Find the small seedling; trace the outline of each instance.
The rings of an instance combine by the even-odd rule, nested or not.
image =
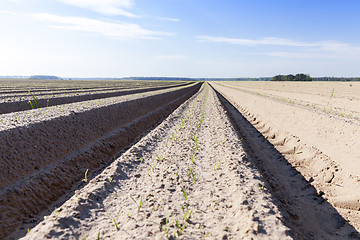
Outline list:
[[[156,163],[154,163],[154,165],[149,164],[149,165],[154,173],[156,167]]]
[[[100,240],[100,232],[98,232],[97,240]]]
[[[130,198],[134,201],[138,208],[138,210],[139,212],[142,204],[143,199],[141,195],[141,197],[139,203],[132,197],[130,195]]]
[[[164,226],[163,229],[167,235],[168,233],[167,225],[169,222],[169,215],[171,214],[168,214],[166,218],[165,224],[165,228]]]
[[[57,208],[55,208],[56,217],[57,215],[58,217],[59,212]]]
[[[172,133],[172,137],[171,135],[170,140],[175,140],[175,135],[176,134]]]
[[[112,182],[113,181],[113,177],[108,177],[109,182]]]
[[[192,173],[193,180],[192,184],[194,184],[195,183],[197,179],[195,175],[193,174]]]
[[[28,101],[32,108],[33,110],[34,108],[34,107],[31,101],[30,100]]]
[[[176,222],[176,227],[179,229],[177,231],[178,235],[181,235],[182,231],[185,227],[186,226],[181,226],[179,219],[178,218],[174,221]]]
[[[87,177],[88,171],[90,169],[87,169],[85,173],[85,178],[82,180],[87,183],[88,181]]]
[[[159,162],[161,162],[162,158],[163,160],[163,155],[160,156],[156,154],[156,156]]]
[[[31,92],[30,90],[29,93],[32,97],[33,97],[36,108],[40,108],[39,107],[38,103],[35,97]],[[34,109],[34,107],[30,100],[29,101],[30,103],[33,109]]]
[[[185,201],[184,199],[185,204],[187,200],[187,195],[185,190],[183,187],[182,190],[184,197]]]
[[[143,161],[143,157],[140,158],[140,162],[142,165]]]
[[[113,217],[113,221],[115,225],[117,231],[118,229],[119,231],[117,220],[118,219]]]

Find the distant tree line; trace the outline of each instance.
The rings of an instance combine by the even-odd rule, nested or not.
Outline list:
[[[192,78],[178,77],[126,77],[124,78],[120,78],[123,80],[142,80],[159,81],[159,80],[166,81],[192,81],[196,80]]]
[[[270,81],[271,79],[271,77],[261,77],[259,78],[196,78],[193,80],[202,81]]]
[[[270,81],[271,77],[250,78],[196,78],[176,77],[124,77],[126,78],[122,78],[122,80],[155,80],[174,81]]]
[[[312,79],[315,81],[360,81],[360,77],[317,77]]]
[[[314,79],[309,75],[301,73],[298,74],[294,75],[293,74],[285,75],[277,75],[273,77],[272,77],[271,81],[311,81]]]
[[[30,79],[34,79],[49,80],[61,80],[62,78],[56,76],[40,75],[34,75],[28,78]]]

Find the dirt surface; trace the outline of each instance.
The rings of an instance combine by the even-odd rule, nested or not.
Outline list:
[[[266,82],[260,81],[258,82],[246,81],[240,82],[222,82],[221,84],[243,92],[264,97],[291,105],[309,109],[317,112],[360,124],[360,82],[275,82]]]
[[[247,132],[254,136],[258,135],[259,141],[248,135],[253,143],[249,147],[254,152],[258,151],[265,154],[258,156],[257,165],[263,170],[263,174],[270,183],[274,193],[282,203],[282,210],[289,212],[289,223],[296,231],[298,237],[305,236],[309,239],[359,239],[360,221],[360,192],[356,189],[360,189],[360,150],[360,128],[356,119],[343,118],[335,116],[331,113],[321,112],[296,104],[278,100],[265,95],[265,90],[260,94],[255,94],[261,90],[254,88],[245,90],[236,83],[223,83],[217,82],[212,84],[241,114],[234,117],[240,120],[243,115],[241,126],[246,122],[249,124]],[[273,146],[277,149],[278,155],[262,150]],[[262,146],[261,141],[269,143]],[[285,180],[290,184],[281,184]],[[314,100],[310,98],[306,100],[310,102]],[[352,111],[358,111],[358,108]]]
[[[269,193],[266,183],[253,163],[252,159],[245,151],[242,143],[214,92],[211,88],[205,87],[203,91],[181,106],[156,128],[134,145],[99,175],[87,183],[68,200],[49,215],[26,235],[23,239],[117,239],[164,239],[168,238],[191,239],[290,239],[291,230],[284,225],[284,219],[277,206],[278,202]]]
[[[153,91],[191,84],[191,82],[174,82],[160,81],[156,82],[136,81],[119,81],[105,82],[99,86],[96,80],[95,82],[90,81],[77,83],[78,85],[73,86],[73,81],[66,81],[62,82],[57,81],[57,83],[64,86],[63,88],[55,87],[54,83],[50,81],[47,81],[46,87],[40,89],[35,87],[37,83],[33,81],[34,87],[28,87],[29,91],[24,91],[25,86],[18,87],[23,90],[13,90],[13,92],[7,90],[0,86],[0,114],[30,110],[38,104],[40,108],[91,100],[115,97],[120,96]],[[31,94],[33,94],[36,99],[36,104],[35,101]],[[104,86],[110,86],[105,89]],[[81,88],[79,87],[86,87],[86,89]],[[31,101],[32,105],[28,102]],[[32,80],[26,80],[30,82]]]
[[[114,155],[125,148],[146,131],[162,120],[181,104],[198,90],[201,83],[186,86],[123,97],[110,98],[86,102],[80,106],[76,103],[16,113],[1,114],[3,122],[12,124],[3,124],[0,133],[1,159],[0,180],[0,238],[2,239],[16,228],[19,224],[36,223],[38,220],[36,216],[70,189],[77,182],[83,178],[85,170],[89,168],[89,175],[96,169],[100,168],[112,161]]]

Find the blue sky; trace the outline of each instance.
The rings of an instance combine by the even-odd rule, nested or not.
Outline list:
[[[360,2],[356,0],[273,0],[97,0],[1,0],[0,9],[0,75],[29,75],[42,74],[66,77],[104,77],[149,76],[214,77],[259,77],[302,72],[316,76],[360,76]]]

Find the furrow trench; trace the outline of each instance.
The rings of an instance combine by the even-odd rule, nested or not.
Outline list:
[[[201,82],[144,97],[81,112],[74,113],[40,122],[10,129],[0,132],[1,151],[0,190],[0,239],[4,239],[21,224],[39,221],[37,215],[52,203],[57,200],[73,187],[77,183],[83,179],[85,171],[89,169],[89,178],[95,170],[101,169],[111,162],[116,154],[122,151],[150,129],[154,127],[186,100],[199,90]]]

